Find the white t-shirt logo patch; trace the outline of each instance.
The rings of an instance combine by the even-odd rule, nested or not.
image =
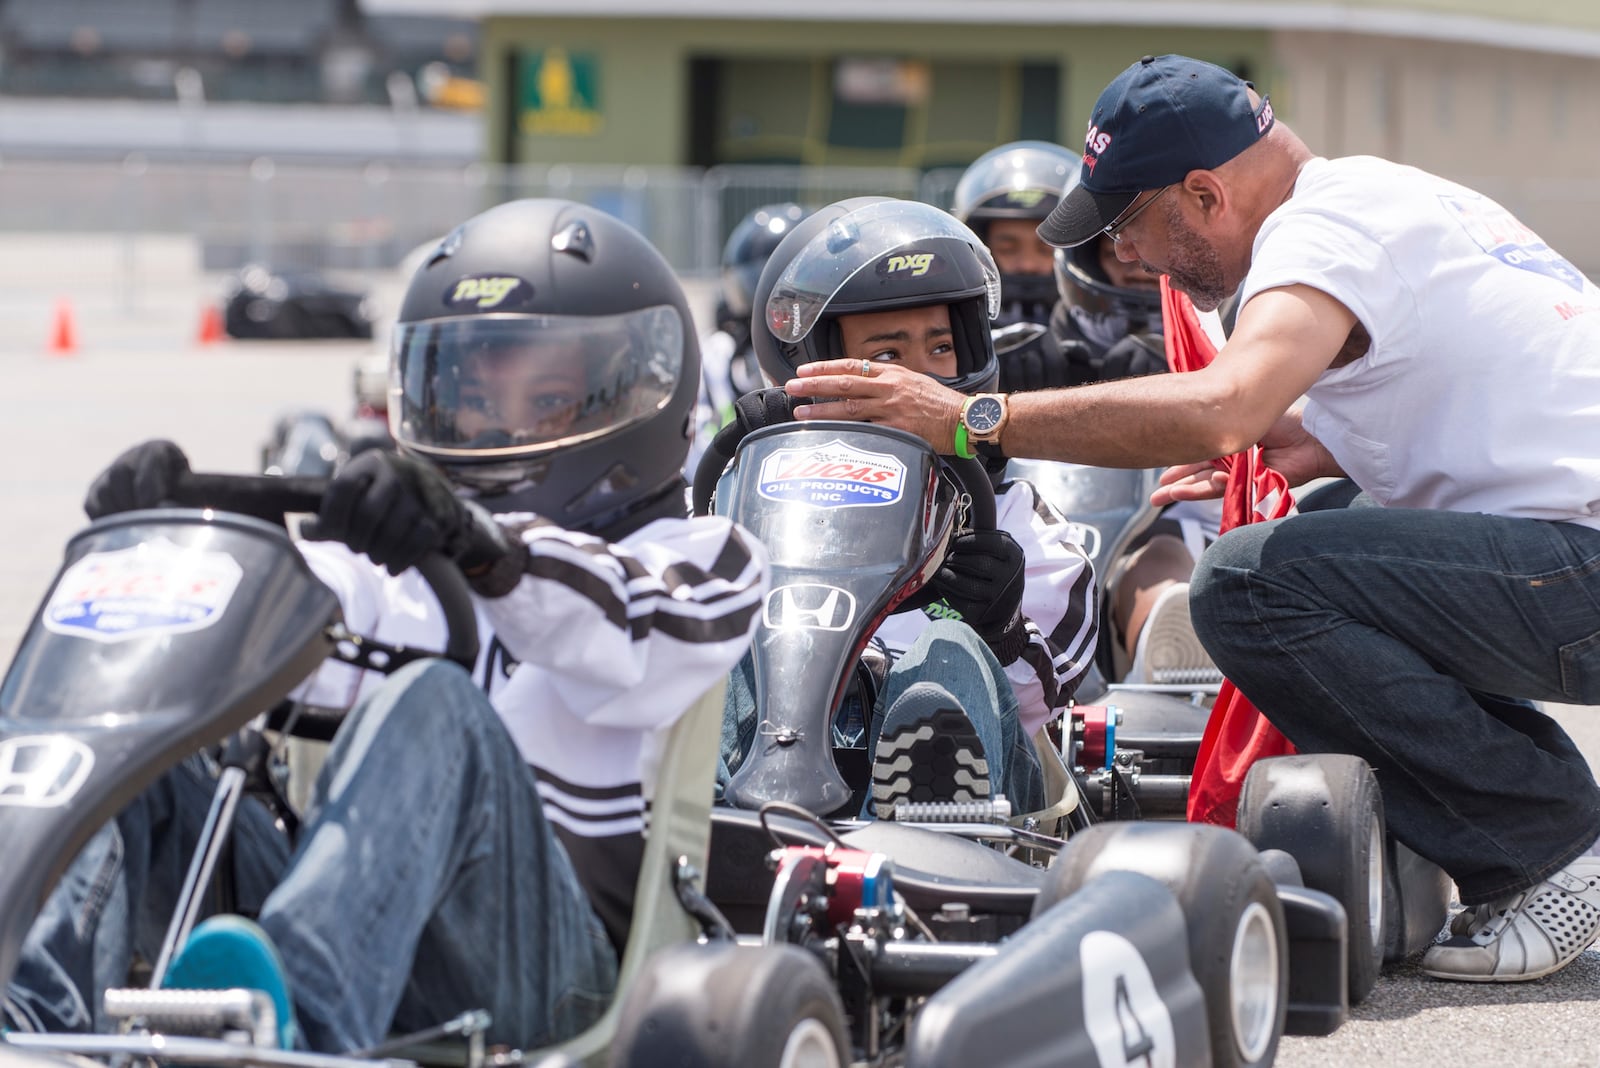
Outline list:
[[[1585,278],[1572,264],[1551,248],[1535,233],[1498,204],[1486,198],[1471,199],[1452,195],[1441,195],[1440,200],[1472,239],[1486,252],[1508,265],[1541,274],[1559,281],[1582,293]]]

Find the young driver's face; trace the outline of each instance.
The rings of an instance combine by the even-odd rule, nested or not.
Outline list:
[[[1002,219],[989,220],[985,240],[997,267],[1002,275],[1047,276],[1053,272],[1053,248],[1037,235],[1038,220],[1029,219]]]
[[[948,306],[941,305],[841,316],[838,320],[845,358],[897,363],[919,373],[953,378],[958,370]]]
[[[586,379],[580,351],[575,343],[566,359],[523,360],[516,346],[485,348],[469,356],[471,374],[462,386],[461,409],[457,416],[457,428],[468,440],[485,431],[503,429],[522,441],[549,441],[573,431],[585,399]]]

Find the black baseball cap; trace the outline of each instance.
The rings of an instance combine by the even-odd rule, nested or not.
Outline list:
[[[1088,128],[1079,181],[1038,228],[1039,237],[1053,246],[1072,247],[1090,240],[1114,222],[1143,191],[1162,188],[1182,180],[1192,170],[1218,167],[1258,141],[1274,124],[1273,110],[1265,97],[1253,108],[1248,91],[1255,87],[1224,68],[1185,56],[1145,56],[1118,75],[1098,96]]]

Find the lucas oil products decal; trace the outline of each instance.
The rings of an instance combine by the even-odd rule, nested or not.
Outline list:
[[[1584,277],[1572,264],[1551,248],[1534,232],[1497,204],[1487,198],[1441,195],[1440,200],[1472,239],[1486,252],[1510,266],[1544,275],[1557,280],[1580,292],[1584,289]]]
[[[181,547],[162,537],[121,550],[89,553],[65,570],[42,613],[43,626],[55,633],[109,643],[166,634],[190,632],[209,627],[221,617],[242,577],[242,567],[226,552]]]
[[[904,489],[906,468],[894,455],[868,452],[836,439],[824,445],[799,448],[779,449],[763,459],[759,472],[758,491],[761,496],[772,500],[807,504],[819,507],[842,507],[892,504],[901,499]]]

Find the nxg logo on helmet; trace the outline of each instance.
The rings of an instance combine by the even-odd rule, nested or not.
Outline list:
[[[913,252],[890,255],[880,263],[879,272],[887,275],[908,272],[914,277],[920,277],[926,275],[936,262],[935,254],[928,252]]]
[[[470,305],[479,310],[490,310],[519,306],[531,298],[533,290],[530,284],[516,276],[477,275],[465,277],[457,281],[443,302],[452,307]]]
[[[1006,206],[1030,210],[1037,208],[1041,202],[1048,194],[1046,190],[1035,188],[1026,188],[1007,191],[1004,196]]]

